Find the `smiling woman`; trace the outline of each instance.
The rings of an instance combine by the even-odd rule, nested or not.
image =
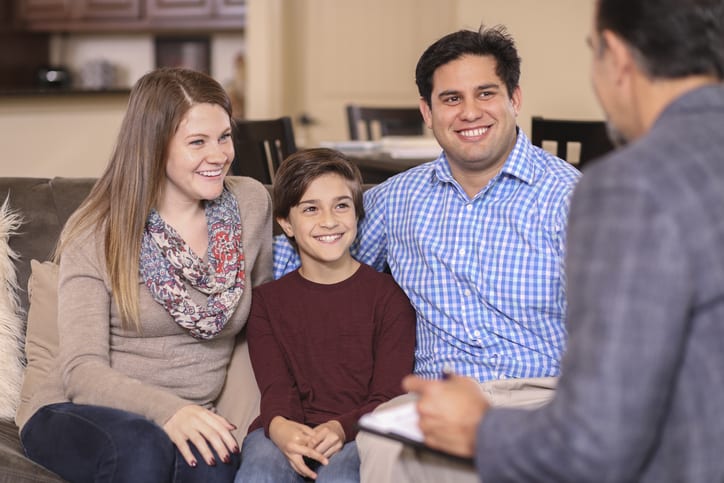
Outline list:
[[[170,68],[154,70],[135,84],[110,162],[78,211],[70,218],[61,236],[56,258],[60,261],[58,292],[58,331],[62,334],[57,365],[23,412],[31,417],[18,422],[26,455],[70,481],[92,480],[101,472],[114,471],[118,481],[154,482],[169,481],[230,482],[239,463],[239,445],[231,431],[236,427],[215,410],[214,401],[224,385],[229,360],[249,312],[252,287],[271,278],[271,202],[262,184],[246,178],[224,181],[235,151],[230,137],[231,107],[223,88],[209,76],[194,71]],[[54,449],[59,445],[66,449],[60,457]]]

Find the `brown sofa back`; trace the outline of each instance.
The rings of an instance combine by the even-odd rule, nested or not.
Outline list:
[[[9,208],[20,212],[23,222],[18,234],[10,238],[9,245],[20,257],[16,263],[18,284],[21,289],[20,293],[21,305],[27,312],[28,300],[26,291],[28,279],[30,275],[30,260],[35,259],[43,261],[50,259],[62,227],[68,218],[87,195],[95,182],[95,178],[26,178],[0,177],[0,204],[9,196]]]

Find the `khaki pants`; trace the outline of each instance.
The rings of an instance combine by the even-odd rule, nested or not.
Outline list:
[[[479,482],[477,472],[472,465],[426,451],[417,449],[392,440],[361,431],[356,438],[361,461],[361,483],[443,483],[447,482],[456,483]],[[489,381],[481,384],[481,389],[493,406],[527,408],[532,409],[542,406],[552,398],[557,380],[553,377],[540,378],[512,379]],[[407,393],[379,406],[379,408],[395,406],[411,400],[415,396]]]

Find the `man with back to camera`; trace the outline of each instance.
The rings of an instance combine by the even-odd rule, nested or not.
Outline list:
[[[564,347],[565,282],[562,265],[570,194],[580,174],[570,164],[532,145],[515,121],[523,101],[519,84],[520,60],[513,39],[500,27],[477,31],[463,30],[446,35],[427,48],[418,61],[416,75],[422,116],[444,150],[438,159],[399,174],[365,193],[365,219],[360,223],[358,241],[352,255],[382,271],[387,262],[393,276],[409,297],[417,313],[417,342],[414,373],[426,378],[438,378],[446,367],[477,380],[492,400],[509,405],[539,405],[551,398],[559,370],[559,360]],[[357,439],[360,451],[362,480],[372,482],[398,481],[394,466],[402,445],[362,433]],[[298,262],[286,240],[275,240],[275,278],[296,267]],[[451,470],[456,480],[465,475],[476,480],[473,466],[469,465]]]
[[[567,258],[569,340],[556,393],[551,403],[532,411],[490,408],[474,380],[453,376],[447,383],[427,381],[411,376],[404,380],[406,389],[419,393],[420,426],[429,445],[458,455],[474,457],[480,478],[486,483],[505,481],[598,482],[613,481],[710,483],[724,481],[724,350],[724,84],[724,0],[597,0],[595,17],[589,41],[593,55],[592,74],[593,87],[614,131],[629,145],[591,166],[575,191],[571,206]],[[408,476],[418,481],[428,481],[411,466]]]

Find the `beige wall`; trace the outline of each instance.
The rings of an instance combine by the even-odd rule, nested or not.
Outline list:
[[[0,159],[0,176],[52,177],[57,176],[99,176],[108,159],[126,105],[127,95],[104,95],[99,97],[88,96],[0,98],[0,145],[4,146]]]
[[[55,176],[98,176],[105,166],[112,149],[126,107],[127,95],[89,95],[0,97],[0,145],[3,149],[0,159],[0,176],[50,177]],[[101,58],[109,60],[120,68],[119,86],[130,86],[154,65],[153,36],[142,34],[124,35],[73,35],[66,37],[55,36],[51,44],[51,55],[57,63],[60,58],[75,74],[87,61]],[[244,34],[226,33],[212,36],[212,75],[223,84],[233,79],[234,58],[244,50]]]
[[[595,0],[439,0],[440,8],[452,9],[460,27],[477,28],[481,21],[489,25],[504,23],[516,39],[523,61],[522,72],[523,106],[519,123],[527,132],[532,115],[599,120],[602,116],[591,92],[588,75],[589,55],[585,42]],[[125,96],[102,96],[98,97],[46,97],[0,98],[0,140],[3,150],[0,160],[0,176],[97,176],[104,166],[111,151],[125,106]],[[247,50],[247,104],[250,117],[264,118],[287,114],[294,116],[294,78],[283,74],[285,65],[293,65],[294,61],[284,57],[283,52],[289,50],[289,37],[279,40],[278,32],[283,32],[289,27],[282,19],[283,0],[249,0],[247,36],[225,34],[214,37],[213,75],[223,83],[231,79],[233,59],[239,51]],[[54,56],[59,49],[76,67],[91,59],[102,55],[123,64],[123,77],[129,84],[153,66],[151,36],[129,35],[125,36],[72,36],[54,44]],[[408,104],[417,100],[404,98],[389,103]],[[341,55],[345,52],[345,41],[336,39]],[[403,82],[412,82],[412,72]],[[369,26],[370,35],[374,35],[374,25]],[[399,41],[406,40],[402,32]],[[394,55],[382,51],[379,55]]]

